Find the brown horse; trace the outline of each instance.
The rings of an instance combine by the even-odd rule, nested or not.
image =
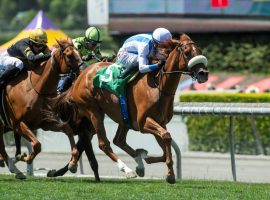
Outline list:
[[[41,128],[45,130],[60,131],[65,132],[70,141],[72,158],[69,163],[69,167],[70,171],[75,172],[77,168],[77,162],[78,152],[75,143],[72,129],[66,124],[59,124],[56,119],[52,122],[49,123],[43,120],[44,116],[40,111],[42,109],[46,110],[49,97],[56,96],[57,84],[59,80],[59,74],[65,74],[71,71],[77,71],[82,63],[79,53],[75,48],[71,40],[72,39],[58,41],[54,48],[51,58],[47,61],[38,66],[31,71],[25,71],[13,80],[8,83],[3,94],[3,105],[5,109],[5,114],[9,126],[17,133],[18,133],[31,142],[34,151],[29,155],[21,158],[23,160],[30,164],[36,156],[41,150],[41,144],[33,133],[37,128]],[[11,172],[15,172],[19,176],[23,176],[13,163],[6,153],[3,139],[4,129],[4,124],[0,123],[0,153],[2,158],[7,164]]]
[[[171,150],[171,135],[166,129],[166,125],[171,119],[173,115],[173,104],[175,92],[180,80],[181,74],[188,74],[201,83],[208,81],[207,59],[203,56],[201,51],[188,35],[182,34],[179,40],[174,40],[169,43],[169,48],[163,49],[162,53],[167,57],[166,64],[160,70],[145,74],[141,74],[127,86],[127,96],[131,128],[140,132],[153,134],[164,153],[161,157],[148,157],[145,150],[135,150],[126,143],[128,129],[121,115],[119,104],[118,97],[106,90],[93,86],[93,78],[98,70],[113,63],[97,63],[82,72],[70,90],[60,96],[55,106],[55,113],[61,117],[62,113],[78,112],[80,115],[85,116],[92,122],[94,130],[93,132],[97,133],[100,149],[104,151],[118,166],[121,171],[125,172],[127,176],[133,177],[137,176],[131,169],[126,166],[112,150],[109,142],[106,136],[104,125],[104,119],[105,113],[119,125],[113,142],[133,157],[138,164],[136,171],[139,176],[144,176],[143,158],[147,163],[166,162],[168,168],[166,180],[170,183],[175,183],[175,178]]]

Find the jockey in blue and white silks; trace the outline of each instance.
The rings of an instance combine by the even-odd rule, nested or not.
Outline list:
[[[126,69],[120,76],[126,76],[130,70],[138,66],[140,73],[146,73],[157,69],[164,64],[164,57],[158,53],[157,48],[160,44],[168,40],[172,39],[171,32],[164,28],[158,28],[154,30],[153,34],[141,34],[135,35],[129,38],[125,41],[123,45],[120,49],[117,55],[117,61],[121,63]],[[151,57],[155,57],[163,61],[156,64],[149,64],[151,60],[150,59]]]

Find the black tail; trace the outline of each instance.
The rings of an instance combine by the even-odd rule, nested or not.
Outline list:
[[[76,121],[78,114],[78,108],[77,106],[67,94],[69,92],[65,92],[60,95],[50,100],[47,106],[48,106],[48,109],[44,110],[42,110],[42,112],[44,116],[43,120],[45,121],[49,121],[53,122],[54,121],[58,123],[61,125],[67,124],[67,123],[71,125],[76,122]]]

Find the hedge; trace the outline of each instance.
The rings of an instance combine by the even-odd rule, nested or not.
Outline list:
[[[184,116],[187,126],[189,138],[189,149],[195,151],[218,152],[229,152],[229,116],[192,116]],[[235,116],[234,126],[235,142],[235,149],[237,154],[260,154],[259,147],[256,142],[251,123],[254,122],[257,127],[263,147],[263,153],[269,155],[270,153],[270,117],[266,116],[258,116],[254,117],[246,116]],[[244,103],[252,102],[263,103],[270,102],[270,94],[186,94],[180,96],[180,102],[238,102]]]

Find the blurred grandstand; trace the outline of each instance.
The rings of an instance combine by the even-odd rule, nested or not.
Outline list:
[[[141,32],[151,32],[156,27],[162,26],[167,28],[173,32],[201,33],[206,32],[237,32],[270,31],[270,0],[187,0],[115,0],[109,0],[109,7],[110,16],[109,25],[109,29],[112,33],[119,34],[127,34]]]

